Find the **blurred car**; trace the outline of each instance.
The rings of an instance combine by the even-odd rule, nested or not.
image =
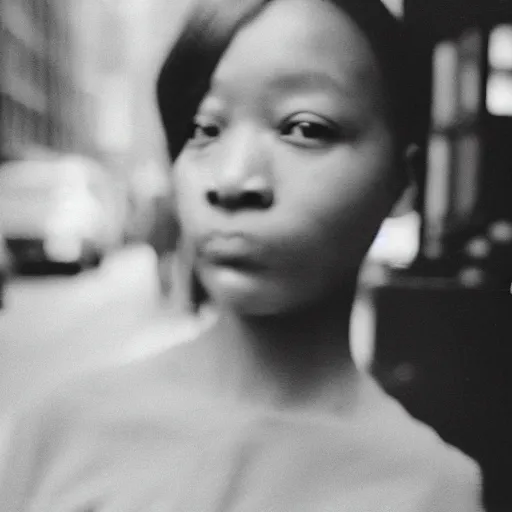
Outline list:
[[[116,244],[115,216],[112,209],[108,185],[103,169],[88,159],[77,156],[64,156],[46,160],[8,162],[0,168],[0,228],[16,269],[21,270],[28,266],[55,263],[71,265],[78,269],[98,265],[102,259]]]

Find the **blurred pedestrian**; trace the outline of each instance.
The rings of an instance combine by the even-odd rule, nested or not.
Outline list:
[[[413,419],[367,375],[359,371],[351,361],[348,336],[350,316],[359,267],[380,225],[407,184],[406,163],[411,132],[407,123],[415,104],[408,101],[412,86],[404,53],[408,47],[399,24],[378,0],[200,0],[167,59],[158,82],[158,98],[172,159],[181,237],[191,249],[191,264],[219,314],[216,322],[196,339],[149,359],[72,384],[15,423],[0,496],[1,511],[136,511],[467,512],[481,511],[479,470],[474,462],[442,441],[433,430]]]
[[[171,291],[173,278],[172,273],[172,261],[176,254],[179,234],[179,228],[172,202],[172,197],[168,194],[155,196],[154,203],[154,219],[149,232],[148,241],[155,251],[157,258],[159,285],[163,298],[169,298]]]

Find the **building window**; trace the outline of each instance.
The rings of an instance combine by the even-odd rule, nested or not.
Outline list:
[[[489,66],[489,72],[487,84],[486,106],[489,113],[496,116],[512,116],[512,25],[501,25],[494,28],[491,32],[489,38],[488,56]]]

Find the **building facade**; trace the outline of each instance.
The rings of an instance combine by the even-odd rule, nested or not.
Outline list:
[[[84,144],[74,125],[73,120],[78,105],[84,105],[83,94],[75,80],[71,69],[75,47],[70,19],[71,3],[48,0],[1,0],[1,11],[0,42],[2,49],[0,65],[1,133],[1,160],[24,158],[29,155],[57,151],[74,150]]]
[[[512,150],[510,143],[512,130],[512,0],[442,0],[427,2],[408,0],[405,4],[405,18],[415,33],[421,37],[424,49],[423,84],[429,102],[423,112],[425,159],[422,175],[422,201],[419,206],[423,220],[420,271],[467,281],[466,277],[476,284],[488,284],[508,288],[512,277],[510,258],[512,254],[512,176],[511,172]]]

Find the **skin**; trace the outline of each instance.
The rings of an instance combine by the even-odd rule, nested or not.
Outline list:
[[[193,134],[176,162],[174,174],[180,220],[186,245],[192,248],[201,278],[220,311],[218,323],[205,338],[209,355],[222,354],[227,389],[237,390],[239,396],[276,405],[328,403],[342,385],[348,390],[356,377],[348,350],[348,331],[354,282],[361,263],[378,228],[395,201],[399,191],[396,151],[378,64],[364,35],[344,12],[324,0],[275,0],[257,17],[239,31],[221,59],[212,79],[212,86],[197,112]],[[239,200],[247,190],[272,197],[272,204],[263,208]],[[211,192],[222,200],[211,202]]]

